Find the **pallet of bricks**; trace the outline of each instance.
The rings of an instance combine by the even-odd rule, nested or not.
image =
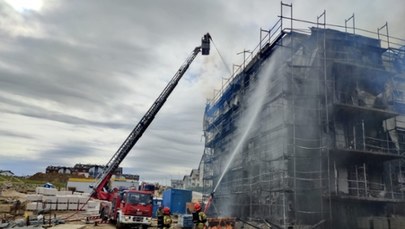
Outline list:
[[[27,195],[27,199],[29,202],[26,207],[26,211],[45,211],[49,210],[64,211],[89,210],[97,210],[98,202],[92,201],[88,201],[90,193],[73,193],[70,191],[59,191],[53,188],[36,187],[36,194]]]

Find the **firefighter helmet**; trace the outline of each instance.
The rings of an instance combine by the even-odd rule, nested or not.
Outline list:
[[[196,211],[200,211],[201,210],[201,206],[199,202],[195,202],[194,205],[194,210]]]
[[[163,214],[168,215],[170,214],[170,208],[168,207],[164,207],[163,210]]]

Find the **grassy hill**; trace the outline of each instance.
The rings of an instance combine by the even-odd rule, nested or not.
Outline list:
[[[54,184],[58,189],[62,189],[66,187],[67,181],[69,177],[68,175],[60,174],[48,174],[38,173],[28,178],[26,177],[6,176],[0,175],[0,189],[13,189],[17,191],[25,193],[30,192],[35,192],[35,187],[39,187],[48,182]]]

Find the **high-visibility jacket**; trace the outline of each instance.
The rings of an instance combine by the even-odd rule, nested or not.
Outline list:
[[[172,221],[171,216],[169,215],[164,215],[163,220],[163,228],[167,229],[171,227]]]
[[[207,221],[207,217],[205,213],[201,211],[199,212],[198,213],[198,221],[196,223],[196,227],[197,229],[201,229],[205,228],[205,224]]]

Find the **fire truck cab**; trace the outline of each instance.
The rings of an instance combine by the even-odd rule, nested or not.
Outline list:
[[[106,213],[106,216],[112,221],[116,221],[116,228],[122,228],[128,226],[142,226],[142,228],[146,228],[150,226],[152,222],[153,198],[152,194],[149,192],[134,190],[124,190],[120,191],[116,190],[112,194],[111,192],[110,200],[108,205],[106,204],[101,208],[100,212]]]

